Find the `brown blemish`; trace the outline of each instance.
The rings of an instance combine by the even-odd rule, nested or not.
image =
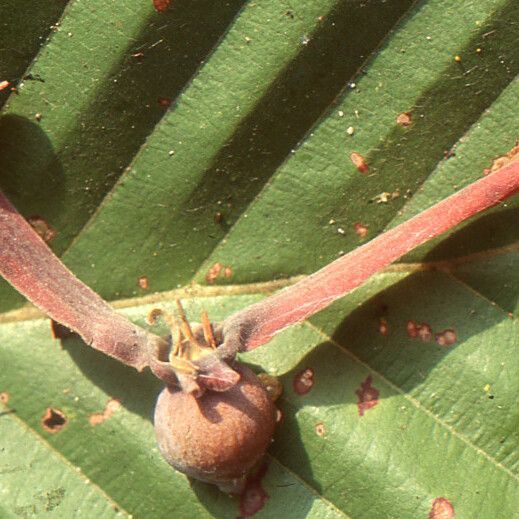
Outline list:
[[[387,321],[385,318],[381,318],[380,317],[378,329],[379,327],[379,333],[383,336],[387,336],[389,333],[389,326]]]
[[[322,437],[325,435],[326,431],[324,424],[320,422],[315,425],[315,431],[318,436]]]
[[[214,222],[217,224],[219,224],[223,222],[223,214],[221,211],[217,211],[214,216]]]
[[[360,238],[364,238],[367,236],[368,232],[368,228],[364,225],[361,223],[355,223],[354,225],[354,229],[356,233]]]
[[[366,174],[369,170],[369,168],[363,156],[356,152],[352,152],[350,155],[350,159],[359,172]]]
[[[226,266],[224,269],[224,276],[225,278],[229,278],[232,277],[232,268],[230,266]]]
[[[519,141],[506,155],[500,157],[493,160],[491,167],[484,170],[484,175],[487,175],[496,171],[507,165],[514,160],[519,159]]]
[[[45,430],[51,433],[56,433],[60,431],[67,423],[67,419],[65,415],[60,409],[50,407],[46,409],[45,413],[42,418],[41,423]]]
[[[33,216],[28,218],[28,222],[40,237],[46,242],[50,241],[56,236],[56,232],[44,219],[39,216]]]
[[[457,342],[457,337],[456,332],[452,329],[447,329],[443,331],[435,334],[435,339],[437,343],[441,346],[449,346]]]
[[[360,388],[357,390],[355,392],[358,397],[358,401],[357,403],[359,416],[363,416],[366,411],[374,407],[378,404],[378,398],[380,393],[377,389],[372,386],[372,378],[370,374],[361,384]]]
[[[431,327],[427,323],[423,323],[419,325],[418,326],[418,338],[424,342],[429,342],[432,340],[433,336],[433,332]]]
[[[397,115],[396,122],[399,126],[405,127],[408,127],[412,122],[412,116],[411,112],[403,112]]]
[[[406,329],[407,333],[410,338],[414,338],[418,337],[418,325],[415,321],[409,320],[406,325]]]
[[[54,339],[60,339],[58,340],[64,339],[70,337],[74,335],[74,332],[68,328],[61,324],[53,320],[51,320],[51,331]]]
[[[314,384],[314,371],[310,368],[306,368],[295,375],[293,382],[293,388],[295,392],[299,395],[304,395],[308,393],[312,388]]]
[[[147,277],[148,276],[142,276],[138,278],[138,285],[141,289],[145,290],[149,288],[149,281]]]
[[[172,103],[172,101],[170,98],[164,97],[158,97],[158,104],[163,107],[170,107]]]
[[[240,497],[240,504],[239,506],[240,514],[238,519],[242,519],[254,516],[259,511],[263,508],[269,497],[262,486],[262,480],[266,473],[268,468],[265,463],[254,475],[248,478],[244,489]]]
[[[156,11],[159,12],[163,12],[167,10],[171,2],[171,0],[153,0],[153,5]]]
[[[283,391],[283,387],[281,383],[278,378],[265,373],[258,374],[258,378],[264,387],[272,401],[274,402],[282,395]]]
[[[211,266],[207,272],[206,276],[206,280],[209,284],[213,284],[218,277],[222,269],[222,264],[218,262],[216,262]]]
[[[447,499],[443,497],[438,498],[434,499],[427,519],[452,519],[455,515],[455,511],[453,506],[451,502]]]
[[[10,396],[8,392],[0,392],[0,403],[4,404],[4,405],[8,403],[9,399],[9,395]]]
[[[94,413],[90,415],[89,419],[90,425],[94,426],[98,425],[106,420],[112,416],[115,411],[119,409],[121,405],[119,401],[115,399],[110,399],[107,403],[104,411],[100,413]]]

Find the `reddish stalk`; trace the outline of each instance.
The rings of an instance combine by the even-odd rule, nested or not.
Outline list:
[[[267,343],[275,334],[289,326],[302,321],[358,287],[370,277],[416,247],[452,228],[476,214],[497,204],[519,191],[519,161],[515,160],[508,165],[468,186],[410,219],[333,262],[296,284],[231,316],[222,324],[225,341],[222,356],[235,350],[247,351]]]
[[[53,319],[79,334],[87,344],[139,370],[148,365],[148,348],[161,339],[135,325],[117,313],[98,295],[75,277],[55,255],[0,191],[0,273],[21,293]]]

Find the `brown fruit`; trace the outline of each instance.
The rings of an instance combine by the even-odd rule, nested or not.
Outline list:
[[[264,387],[250,369],[236,363],[232,366],[241,376],[240,381],[230,389],[223,392],[207,391],[199,398],[175,388],[166,387],[159,396],[155,410],[155,430],[159,448],[164,457],[173,467],[191,477],[217,485],[221,490],[233,493],[241,493],[248,472],[256,466],[263,456],[270,444],[274,430],[276,410]]]

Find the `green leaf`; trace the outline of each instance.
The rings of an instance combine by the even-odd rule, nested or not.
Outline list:
[[[49,244],[81,278],[139,325],[154,306],[173,311],[175,298],[182,297],[191,320],[205,309],[215,322],[311,272],[480,177],[493,160],[507,153],[518,139],[519,41],[514,0],[387,2],[380,0],[173,2],[165,13],[157,13],[151,2],[91,1],[30,8],[9,2],[1,6],[0,81],[24,78],[6,101],[0,117],[0,186],[22,213],[55,231]],[[513,199],[414,252],[325,311],[275,337],[268,345],[241,356],[245,363],[279,377],[285,391],[278,403],[283,415],[267,459],[268,470],[262,484],[269,497],[257,517],[427,518],[433,509],[447,515],[452,505],[457,517],[514,518],[519,494],[519,441],[517,333],[517,199]],[[0,287],[0,392],[1,396],[0,515],[8,517],[238,517],[240,501],[173,471],[157,452],[151,418],[160,383],[148,372],[140,375],[73,339],[53,340],[48,320],[24,304],[21,297],[5,284]],[[313,371],[313,387],[304,395],[297,393],[297,377],[307,368]],[[356,151],[369,165],[367,175],[358,171],[349,158]],[[121,403],[101,423],[91,424],[113,399]],[[43,419],[50,408],[65,422],[56,428]],[[402,127],[396,117],[410,113],[411,124]],[[377,401],[359,407],[359,394]]]

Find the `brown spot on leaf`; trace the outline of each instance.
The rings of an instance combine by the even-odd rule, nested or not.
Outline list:
[[[6,80],[2,80],[4,81],[0,81],[0,91],[1,91],[9,87],[10,86],[10,82]]]
[[[224,269],[224,276],[225,278],[229,278],[232,277],[232,268],[230,266],[226,266]]]
[[[158,12],[162,12],[166,11],[169,7],[171,0],[153,0],[153,5],[156,11]]]
[[[435,334],[435,339],[437,343],[441,346],[449,346],[457,342],[457,337],[456,332],[452,329],[447,329],[443,331]]]
[[[359,172],[364,173],[364,174],[368,172],[369,168],[363,156],[356,152],[352,152],[350,155],[350,159]]]
[[[358,402],[357,403],[359,416],[363,416],[366,411],[374,407],[378,404],[378,398],[380,393],[377,389],[372,386],[372,378],[370,374],[361,384],[360,388],[357,390],[355,392],[358,398]]]
[[[418,324],[414,321],[410,320],[407,322],[406,329],[407,333],[410,338],[416,338],[418,335]]]
[[[429,342],[432,340],[433,336],[432,328],[427,323],[423,323],[419,325],[418,326],[418,338],[424,342]]]
[[[354,226],[355,231],[357,235],[361,238],[363,238],[367,236],[368,232],[368,228],[364,225],[361,223],[355,223]]]
[[[9,396],[10,396],[8,392],[0,392],[0,403],[5,404],[7,404],[9,400]]]
[[[274,402],[282,395],[283,391],[283,387],[281,383],[278,378],[265,373],[258,374],[258,378],[264,387],[272,401]]]
[[[28,222],[33,228],[40,237],[46,242],[50,241],[56,236],[56,232],[44,219],[36,215],[28,218]]]
[[[94,426],[98,425],[106,420],[112,416],[115,411],[119,409],[121,405],[119,401],[115,399],[110,399],[107,403],[104,411],[100,413],[94,413],[90,415],[89,419],[90,425]]]
[[[141,289],[145,290],[149,288],[149,281],[147,277],[148,276],[142,276],[138,278],[138,285]]]
[[[312,388],[314,384],[314,371],[310,368],[306,368],[295,375],[293,382],[293,388],[295,392],[299,395],[304,395],[308,393]]]
[[[500,157],[493,160],[491,167],[484,170],[484,176],[494,172],[507,165],[514,160],[519,160],[519,141],[506,155]]]
[[[158,101],[159,105],[166,108],[171,106],[172,102],[173,101],[169,98],[165,97],[158,97]]]
[[[411,112],[403,112],[397,115],[396,122],[399,126],[405,127],[409,126],[412,122],[412,116]]]
[[[222,269],[222,264],[218,262],[215,262],[209,269],[206,275],[206,280],[209,284],[213,284],[218,277]]]
[[[74,332],[65,326],[53,320],[51,320],[51,331],[54,339],[64,339],[70,337],[74,335]]]
[[[45,413],[42,418],[41,423],[45,430],[51,433],[57,433],[66,425],[67,421],[65,414],[61,410],[54,408],[50,407],[46,409]]]
[[[320,422],[315,425],[315,431],[318,436],[322,437],[325,435],[326,431],[324,424]]]
[[[447,499],[443,497],[438,498],[434,499],[427,519],[450,519],[454,517],[455,513],[454,508],[451,502]]]
[[[383,336],[387,336],[389,333],[389,326],[387,320],[384,318],[380,318],[379,323],[379,333]]]
[[[263,508],[269,497],[263,488],[261,482],[267,471],[267,466],[265,463],[253,476],[249,477],[240,498],[240,514],[239,519],[242,519],[254,516],[259,511]]]

